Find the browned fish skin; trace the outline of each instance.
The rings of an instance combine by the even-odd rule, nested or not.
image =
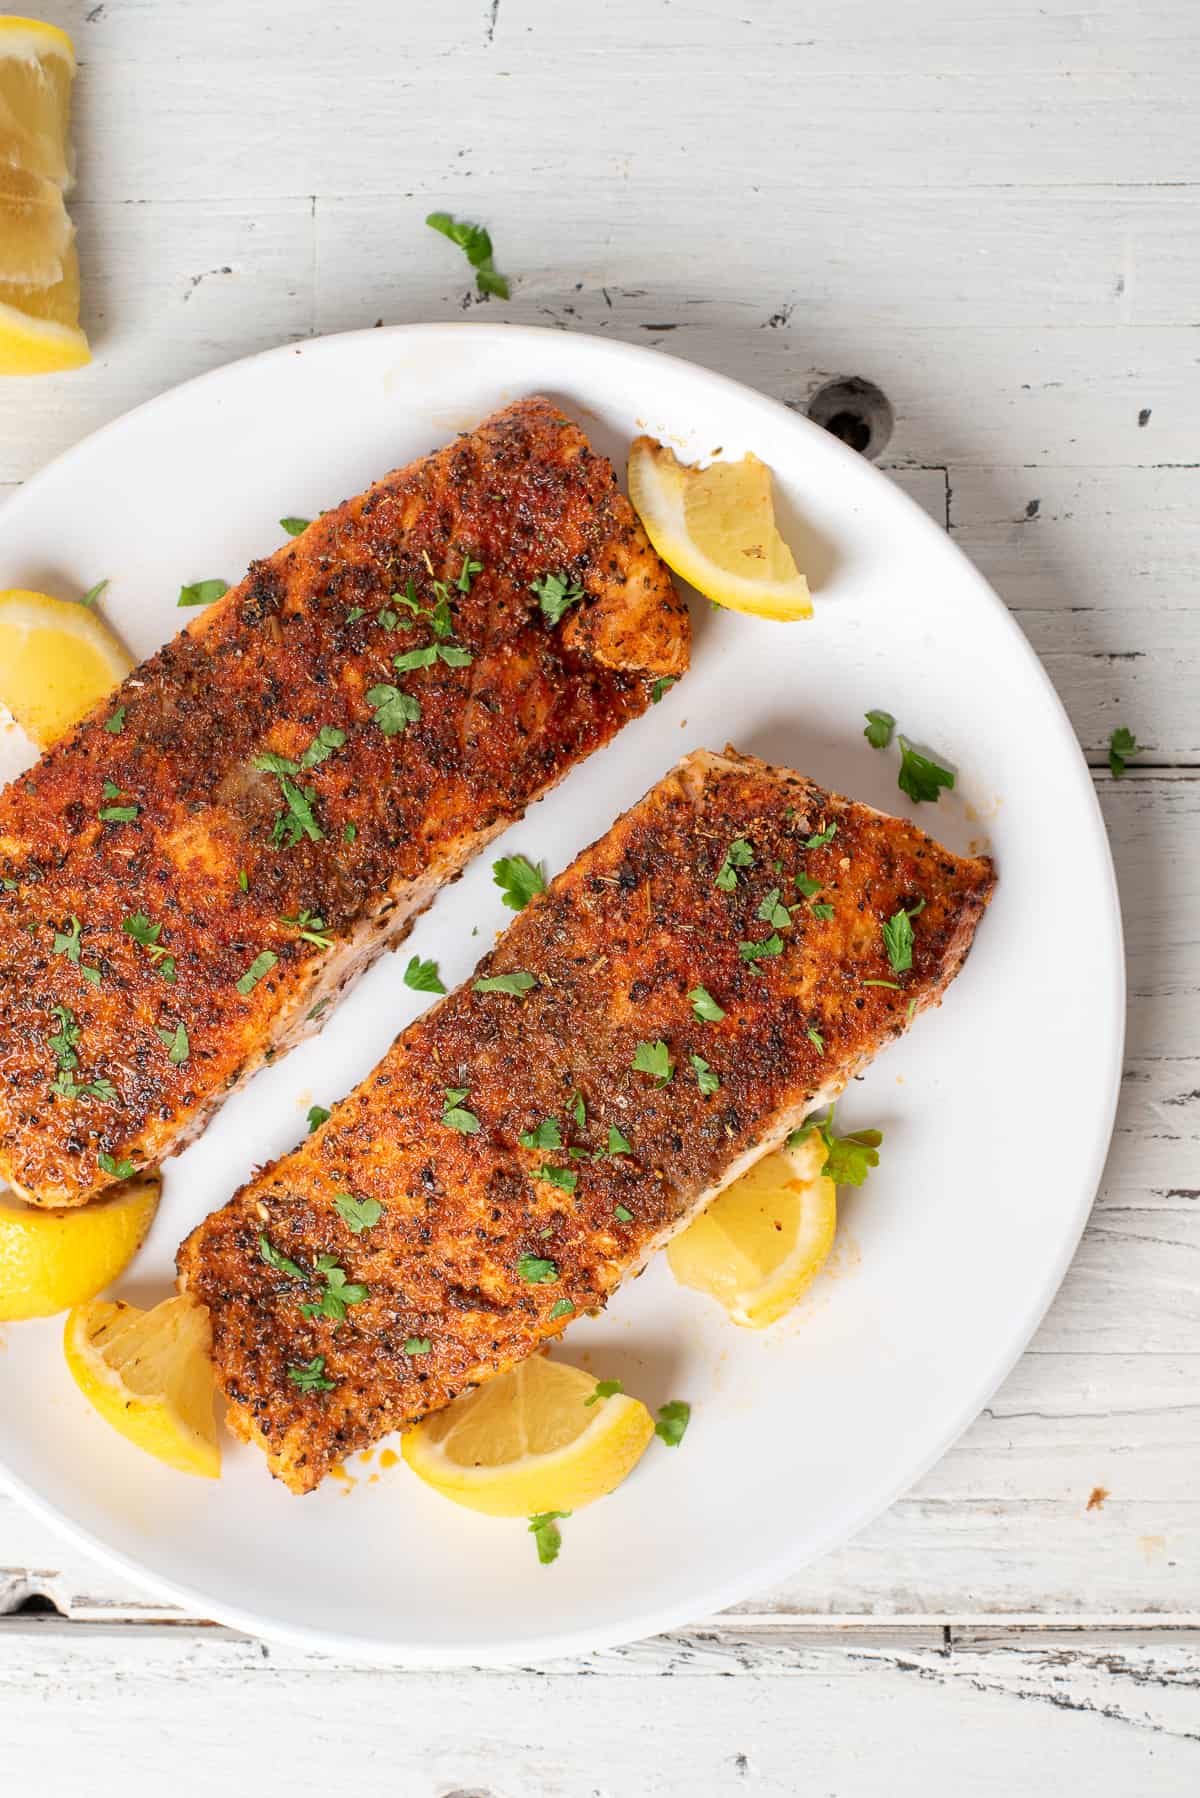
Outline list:
[[[271,1470],[296,1492],[310,1491],[336,1462],[527,1356],[575,1315],[596,1306],[723,1185],[841,1087],[920,1009],[937,1001],[962,962],[995,883],[990,861],[953,856],[912,825],[824,792],[799,775],[732,753],[691,755],[527,907],[477,973],[532,972],[540,983],[523,998],[460,987],[407,1028],[372,1074],[306,1143],[262,1172],[188,1238],[178,1256],[183,1282],[212,1308],[217,1374],[230,1402],[231,1427],[266,1449]],[[263,1263],[260,1237],[306,1272],[325,1254],[368,1293],[340,1322],[302,1312],[324,1289],[319,1276],[301,1283]],[[912,970],[895,973],[880,928],[903,907],[913,913]],[[631,1067],[637,1043],[666,1043],[674,1070],[665,1086]],[[355,1236],[333,1204],[341,1193],[380,1204],[380,1221]],[[729,844],[742,838],[754,855],[730,892],[714,884]],[[480,1129],[466,1135],[441,1122],[448,1090],[461,1089]],[[334,1390],[302,1392],[288,1375],[321,1355]],[[758,916],[773,886],[799,908],[781,931]],[[726,1013],[718,1023],[698,1022],[687,994],[702,984]],[[518,1139],[554,1118],[565,1148],[528,1150]],[[798,872],[818,881],[832,918],[815,915],[791,879]],[[776,934],[784,949],[751,964],[738,949]],[[718,1091],[703,1097],[691,1057],[700,1055],[721,1081]],[[550,1279],[538,1284],[521,1278],[521,1257],[549,1264]],[[576,1176],[573,1192],[534,1174],[547,1165]],[[603,1155],[612,1126],[631,1144],[630,1154]],[[838,828],[828,844],[805,847],[829,823]],[[575,1094],[587,1109],[583,1128],[573,1117]],[[430,1343],[428,1353],[405,1353],[413,1339]]]
[[[688,615],[604,460],[547,400],[530,398],[318,519],[132,674],[117,693],[0,798],[0,1176],[32,1201],[77,1204],[111,1179],[97,1158],[149,1167],[184,1144],[232,1087],[312,1026],[312,1015],[387,945],[473,853],[651,701],[654,678],[684,672],[688,655]],[[263,751],[299,762],[324,727],[346,740],[294,777],[311,794],[315,830],[291,846],[271,839],[285,806],[280,778],[253,765]],[[434,607],[434,577],[448,584],[454,642],[474,659],[396,672],[395,655],[450,641],[390,597],[412,582],[420,606]],[[545,617],[530,584],[550,572],[572,576],[587,592],[556,625]],[[396,687],[420,704],[419,719],[386,736],[367,692],[379,685]],[[140,911],[161,934],[157,945],[139,945],[122,925]],[[264,950],[278,959],[247,995],[236,985]],[[321,918],[331,949],[300,937],[302,911]],[[52,946],[81,924],[75,959]],[[458,582],[466,558],[483,565],[473,578]]]

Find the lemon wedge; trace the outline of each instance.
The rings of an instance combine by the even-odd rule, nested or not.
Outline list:
[[[715,462],[705,469],[680,463],[670,448],[644,435],[633,442],[628,467],[629,496],[655,549],[674,571],[719,606],[779,621],[791,621],[813,615],[808,583],[775,525],[771,469],[751,453],[736,462]]]
[[[0,699],[36,744],[44,748],[73,727],[129,673],[133,663],[102,620],[89,607],[29,590],[0,590]]]
[[[534,1356],[427,1418],[402,1438],[401,1451],[411,1470],[443,1496],[478,1512],[507,1517],[576,1510],[613,1491],[635,1466],[655,1432],[652,1417],[642,1402],[621,1393],[598,1397],[595,1377],[571,1366]]]
[[[66,1319],[63,1346],[68,1367],[84,1396],[116,1431],[145,1452],[177,1470],[207,1478],[220,1477],[220,1455],[214,1413],[214,1383],[211,1364],[211,1325],[207,1308],[187,1294],[167,1299],[146,1312],[124,1302],[95,1301],[74,1307]]]
[[[6,1193],[0,1195],[0,1322],[50,1316],[95,1297],[125,1269],[143,1242],[156,1212],[161,1184],[155,1175],[132,1179],[85,1206],[59,1210],[29,1205]]]
[[[827,1148],[817,1133],[799,1147],[768,1155],[720,1194],[697,1219],[667,1245],[668,1262],[678,1282],[716,1298],[736,1324],[755,1329],[765,1328],[789,1311],[812,1282],[829,1256],[836,1230],[836,1191],[833,1181],[822,1174]]]
[[[58,28],[20,17],[0,16],[0,375],[30,375],[74,368],[91,360],[87,338],[79,327],[79,278],[73,228],[62,199],[72,177],[67,137],[72,83],[76,65],[70,37]]]

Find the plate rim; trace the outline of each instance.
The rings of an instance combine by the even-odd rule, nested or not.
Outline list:
[[[868,1489],[859,1501],[793,1551],[782,1550],[746,1574],[697,1583],[690,1603],[665,1602],[640,1609],[620,1625],[565,1627],[510,1643],[430,1647],[281,1622],[236,1604],[216,1603],[201,1588],[152,1571],[71,1518],[0,1460],[0,1491],[14,1498],[76,1548],[185,1609],[265,1641],[366,1666],[422,1668],[503,1667],[588,1655],[705,1620],[754,1591],[768,1587],[854,1537],[922,1479],[977,1418],[1024,1354],[1062,1284],[1091,1214],[1110,1149],[1121,1085],[1126,1027],[1126,957],[1119,893],[1110,843],[1092,776],[1067,711],[1040,658],[1000,596],[949,534],[878,467],[774,396],[686,358],[597,334],[506,323],[462,320],[419,322],[325,334],[273,346],[204,371],[140,402],[69,446],[18,486],[0,506],[0,529],[20,511],[31,490],[133,420],[167,405],[183,392],[230,379],[234,372],[304,355],[336,353],[339,347],[365,339],[379,346],[435,336],[481,339],[513,334],[531,340],[581,343],[620,359],[671,366],[785,418],[803,434],[818,434],[826,451],[868,473],[873,490],[896,502],[920,535],[958,559],[960,574],[1004,626],[1048,700],[1068,755],[1107,877],[1097,905],[1104,911],[1113,950],[1107,971],[1112,1029],[1105,1101],[1069,1229],[1006,1338],[1006,1347],[922,1455]]]

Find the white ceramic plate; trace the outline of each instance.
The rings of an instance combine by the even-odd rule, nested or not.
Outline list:
[[[763,1335],[734,1329],[712,1303],[675,1286],[663,1256],[597,1320],[572,1326],[562,1351],[655,1405],[688,1398],[693,1422],[680,1449],[655,1443],[618,1493],[568,1521],[559,1562],[543,1569],[522,1523],[486,1520],[439,1500],[399,1466],[355,1463],[353,1489],[336,1481],[300,1500],[270,1480],[257,1451],[226,1441],[224,1476],[216,1486],[165,1471],[110,1432],[73,1387],[61,1358],[61,1321],[10,1326],[0,1366],[0,1464],[8,1486],[77,1540],[198,1614],[349,1657],[440,1664],[532,1659],[593,1648],[679,1624],[766,1589],[800,1562],[842,1542],[910,1485],[972,1420],[1025,1346],[1068,1265],[1098,1182],[1110,1132],[1122,1049],[1123,956],[1111,861],[1089,775],[1051,684],[1000,602],[933,522],[862,459],[776,402],[678,360],[595,338],[516,328],[455,325],[372,331],[289,347],[234,365],[175,390],[98,433],[30,482],[0,513],[0,582],[72,595],[109,576],[103,611],[139,657],[177,631],[179,584],[217,575],[231,581],[281,541],[280,516],[313,515],[525,392],[551,393],[622,469],[629,440],[642,429],[673,442],[687,458],[752,449],[775,468],[783,528],[814,580],[816,619],[787,627],[714,611],[696,600],[693,671],[662,703],[581,768],[436,902],[403,951],[375,968],[314,1041],[257,1078],[166,1173],[165,1198],[150,1240],[119,1292],[146,1303],[168,1293],[177,1241],[261,1162],[300,1139],[306,1106],[347,1093],[425,1002],[400,982],[408,954],[436,955],[449,981],[461,980],[507,916],[489,874],[493,854],[521,850],[558,870],[688,749],[732,744],[798,768],[845,793],[901,813],[896,754],[874,752],[862,738],[863,711],[881,705],[960,768],[957,793],[919,811],[920,823],[958,849],[986,843],[999,863],[999,892],[946,1004],[880,1057],[841,1108],[846,1125],[883,1127],[882,1166],[863,1189],[845,1194],[834,1262],[796,1313]],[[32,758],[15,729],[0,746],[6,779]]]

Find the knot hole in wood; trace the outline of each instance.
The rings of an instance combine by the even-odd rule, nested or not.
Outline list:
[[[894,426],[894,412],[886,396],[878,386],[862,377],[839,377],[826,383],[815,392],[809,402],[807,412],[810,419],[872,461],[878,458],[891,438]]]

